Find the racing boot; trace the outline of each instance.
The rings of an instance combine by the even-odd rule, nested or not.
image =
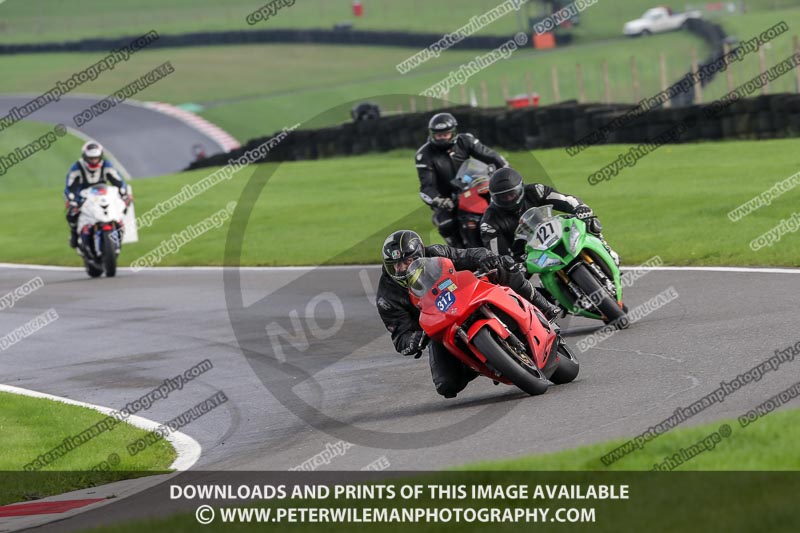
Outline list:
[[[554,305],[559,305],[556,299],[550,292],[547,288],[539,286],[535,288],[536,292],[540,294],[549,302]]]
[[[83,257],[84,253],[79,245],[78,239],[80,238],[77,232],[77,228],[70,226],[70,247],[75,250],[75,251],[79,256]]]
[[[517,292],[519,295],[528,300],[542,312],[547,320],[552,322],[555,318],[562,318],[565,314],[564,310],[559,306],[551,303],[531,285],[530,281],[526,280]]]

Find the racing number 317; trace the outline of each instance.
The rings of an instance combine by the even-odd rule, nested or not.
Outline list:
[[[452,306],[455,301],[455,297],[452,292],[448,291],[443,291],[436,300],[436,305],[438,309],[442,312],[446,311]]]

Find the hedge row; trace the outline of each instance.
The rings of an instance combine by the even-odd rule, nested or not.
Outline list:
[[[743,140],[800,137],[800,94],[776,94],[740,100],[706,118],[704,112],[711,104],[694,105],[680,108],[666,108],[654,109],[616,130],[612,130],[601,143],[635,144],[649,142],[661,133],[692,116],[698,117],[697,124],[681,135],[677,142],[732,139]],[[460,131],[475,133],[485,144],[507,150],[539,149],[570,146],[633,109],[631,105],[580,104],[572,101],[544,107],[512,110],[502,108],[489,109],[460,107],[448,109],[458,118]],[[303,160],[381,152],[397,149],[417,148],[425,142],[427,122],[432,113],[425,112],[382,117],[378,119],[342,124],[338,126],[312,130],[296,130],[259,160],[280,161]],[[275,136],[271,135],[251,140],[239,150],[215,155],[190,165],[190,169],[227,164],[230,159],[237,158]]]

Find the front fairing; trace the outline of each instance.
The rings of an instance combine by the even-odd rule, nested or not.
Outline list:
[[[414,262],[409,268],[410,272],[418,261],[426,266],[426,273],[411,281],[410,293],[414,304],[420,309],[419,324],[431,338],[444,344],[447,349],[474,368],[476,354],[466,354],[462,348],[465,344],[457,342],[457,330],[463,326],[469,339],[486,319],[482,318],[476,321],[475,315],[483,316],[480,307],[485,306],[503,313],[516,327],[532,350],[537,366],[544,369],[556,335],[544,316],[529,303],[507,287],[494,284],[478,278],[470,271],[455,271],[451,260],[442,258],[424,258]],[[507,326],[494,324],[502,329]]]
[[[529,274],[538,274],[554,272],[562,269],[573,261],[585,244],[586,236],[586,226],[584,222],[577,218],[560,215],[542,221],[542,223],[548,223],[557,228],[559,233],[558,238],[549,242],[544,242],[533,233],[527,236],[525,248],[526,254],[526,267]]]
[[[84,200],[81,206],[81,211],[78,222],[79,226],[90,225],[101,223],[120,222],[124,216],[125,203],[119,198],[118,188],[108,185],[97,185],[80,191],[81,196]]]
[[[481,292],[486,290],[471,271],[456,271],[451,260],[444,258],[436,258],[423,258],[416,261],[409,267],[409,271],[423,270],[420,276],[410,275],[409,291],[413,302],[420,310],[419,322],[424,331],[432,338],[442,339],[450,325],[458,325],[473,311],[475,306],[470,304]],[[420,263],[421,269],[416,263]]]

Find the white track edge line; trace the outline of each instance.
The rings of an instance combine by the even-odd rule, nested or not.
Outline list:
[[[236,269],[244,271],[306,271],[316,269],[340,269],[345,270],[371,268],[379,268],[380,264],[361,264],[357,265],[333,265],[311,266],[255,266],[233,267],[211,266],[182,266],[150,267],[137,271],[139,273],[151,271],[155,272],[164,271],[221,271],[225,269]],[[800,274],[800,268],[758,267],[695,266],[668,266],[648,267],[632,265],[633,266],[622,266],[620,270],[694,271],[717,272],[762,273],[777,273]],[[83,271],[83,267],[78,267],[0,262],[0,268],[17,269],[67,271]],[[131,271],[130,267],[118,267],[119,271]]]
[[[168,434],[165,438],[172,444],[178,456],[169,468],[178,471],[185,471],[192,467],[198,460],[202,452],[202,447],[195,439],[179,431]],[[0,384],[0,392],[7,392],[37,398],[47,399],[71,405],[89,408],[111,417],[116,411],[110,408],[35,391],[9,385]],[[131,415],[125,421],[138,428],[148,431],[155,431],[162,425],[151,420],[135,415]]]

